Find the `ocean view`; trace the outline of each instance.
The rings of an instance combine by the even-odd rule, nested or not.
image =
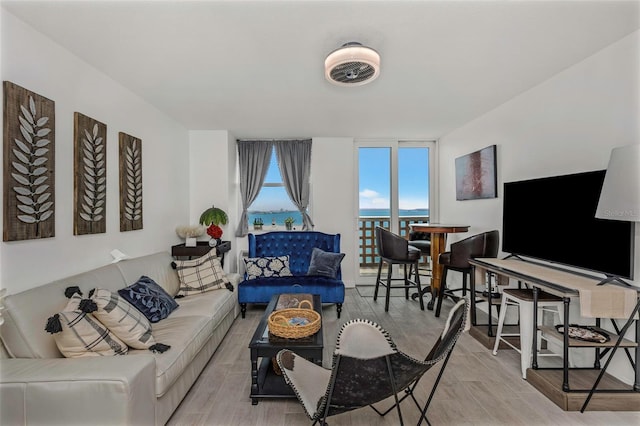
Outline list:
[[[275,224],[280,226],[284,226],[284,220],[288,217],[295,218],[294,226],[300,226],[302,223],[301,213],[297,211],[248,211],[249,221],[249,225],[253,224],[254,219],[258,218],[262,218],[265,226]],[[389,209],[360,209],[360,217],[387,217],[391,215]],[[404,210],[400,209],[399,213],[401,217],[425,216],[429,215],[429,209],[416,209]]]

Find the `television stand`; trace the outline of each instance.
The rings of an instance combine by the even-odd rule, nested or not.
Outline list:
[[[635,316],[639,309],[640,288],[621,289],[617,279],[604,280],[570,272],[532,262],[525,262],[513,259],[477,258],[469,261],[474,268],[472,276],[472,287],[485,284],[487,272],[498,275],[499,281],[512,279],[524,281],[533,287],[534,295],[533,324],[537,324],[537,290],[542,289],[563,298],[565,331],[556,335],[563,345],[563,365],[561,369],[548,369],[538,368],[536,350],[532,355],[532,368],[527,370],[527,380],[542,393],[565,410],[585,410],[588,402],[585,398],[593,399],[590,409],[626,409],[630,406],[637,408],[640,404],[640,320],[636,320]],[[593,291],[607,283],[615,283],[609,287],[611,292],[619,293],[620,298],[628,296],[627,292],[631,290],[635,291],[636,306],[618,335],[611,333],[611,341],[604,343],[584,342],[569,338],[568,331],[570,298],[580,296],[580,292]],[[616,379],[605,374],[610,357],[602,370],[598,362],[603,355],[618,348],[624,349],[634,372],[634,382],[632,387],[621,382],[614,386],[599,386],[607,389],[597,389],[600,379]],[[593,348],[596,352],[596,362],[593,368],[584,369],[568,368],[568,357],[570,348]],[[596,378],[593,373],[600,373],[598,380],[593,387],[577,389],[569,386],[570,371],[573,383],[590,383]],[[635,341],[620,338],[635,322]],[[533,335],[532,347],[537,347],[537,330]],[[552,334],[555,330],[546,331],[544,326],[540,328],[544,334]],[[550,381],[548,377],[555,377],[554,382]],[[619,329],[612,318],[614,328]],[[598,324],[601,318],[595,318]],[[579,398],[580,405],[575,404]]]

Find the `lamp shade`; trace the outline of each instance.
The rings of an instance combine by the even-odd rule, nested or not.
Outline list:
[[[617,147],[612,150],[605,177],[595,217],[605,219],[635,222],[640,221],[640,144]]]

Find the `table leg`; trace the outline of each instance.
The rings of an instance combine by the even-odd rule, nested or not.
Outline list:
[[[432,270],[431,291],[432,297],[427,306],[428,310],[432,310],[437,297],[440,297],[441,279],[443,270],[443,266],[439,262],[439,255],[445,251],[446,247],[446,240],[447,234],[443,233],[431,233],[431,248]]]
[[[251,349],[251,395],[259,395],[258,380],[258,375],[257,350]],[[258,398],[252,398],[252,405],[258,405]]]
[[[562,388],[564,392],[569,392],[570,389],[569,384],[569,371],[568,367],[569,347],[569,309],[570,297],[563,297],[564,316],[563,349],[563,383]]]
[[[538,305],[539,289],[534,286],[532,290],[533,296],[533,325],[532,348],[533,351],[532,356],[532,362],[531,366],[533,370],[538,368],[537,357],[538,339],[537,335],[538,319]]]

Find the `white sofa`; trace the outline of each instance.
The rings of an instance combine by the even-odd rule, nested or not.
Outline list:
[[[129,350],[128,355],[107,357],[64,358],[59,351],[52,336],[44,330],[48,317],[60,311],[68,303],[63,291],[70,286],[78,286],[85,295],[95,287],[117,290],[135,282],[143,275],[149,276],[172,295],[178,292],[178,276],[170,265],[173,259],[168,253],[159,253],[116,263],[6,297],[2,314],[4,322],[0,329],[5,356],[0,361],[0,425],[72,425],[76,424],[125,425],[162,425],[166,423],[206,365],[239,313],[237,291],[217,290],[177,299],[179,307],[166,318],[152,325],[153,336],[157,342],[170,345],[171,349],[161,354],[155,354],[147,350]],[[228,278],[236,288],[241,276],[231,273]]]

